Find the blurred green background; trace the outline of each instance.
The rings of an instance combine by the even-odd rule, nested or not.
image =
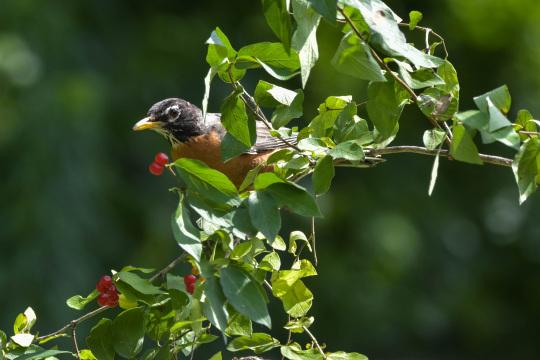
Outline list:
[[[177,199],[166,190],[175,183],[170,176],[152,177],[146,169],[156,151],[167,151],[165,140],[153,133],[132,133],[131,127],[156,100],[179,95],[200,105],[206,71],[204,43],[215,26],[220,26],[236,48],[252,42],[276,40],[264,22],[259,1],[248,0],[191,2],[178,0],[74,1],[0,0],[0,329],[9,330],[16,315],[30,305],[38,312],[38,329],[44,332],[54,330],[78,314],[64,306],[64,300],[75,293],[88,293],[100,275],[128,264],[160,268],[178,252],[169,228],[169,218]],[[393,155],[383,166],[368,170],[339,170],[331,193],[319,199],[326,217],[318,222],[319,279],[308,281],[316,296],[312,313],[318,318],[312,329],[330,350],[359,351],[374,359],[539,359],[538,326],[540,319],[540,193],[520,207],[511,170],[442,161],[436,193],[430,198],[426,195],[432,159],[413,155]],[[462,110],[474,107],[470,98],[507,82],[514,97],[513,114],[522,106],[539,115],[540,71],[540,3],[535,0],[453,0],[423,1],[387,0],[388,4],[405,19],[413,8],[424,12],[423,25],[433,27],[445,37],[462,85]],[[306,89],[306,119],[310,119],[326,96],[352,94],[358,102],[365,99],[365,84],[336,73],[328,63],[337,47],[338,31],[324,23],[319,30],[321,58]],[[402,130],[396,143],[421,144],[421,134],[428,124],[416,110],[408,109],[401,120]],[[210,109],[216,111],[228,88],[215,82]],[[286,228],[309,228],[302,220],[284,213]],[[263,74],[254,71],[244,82],[251,90]],[[488,146],[481,151],[510,155],[502,147]],[[299,79],[286,85],[299,88]]]

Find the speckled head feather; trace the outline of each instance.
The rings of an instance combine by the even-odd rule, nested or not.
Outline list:
[[[160,128],[155,129],[168,137],[173,137],[172,141],[183,142],[194,136],[204,135],[206,128],[203,122],[202,111],[196,106],[183,99],[175,98],[169,98],[156,103],[149,109],[148,116],[152,122],[160,122]]]

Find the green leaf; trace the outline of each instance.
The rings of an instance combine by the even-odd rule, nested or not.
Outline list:
[[[34,311],[31,307],[27,307],[23,313],[18,314],[14,322],[13,328],[14,334],[25,333],[30,332],[36,321],[37,317]]]
[[[39,350],[41,351],[34,352],[16,357],[15,359],[20,360],[43,360],[41,359],[47,360],[56,359],[55,356],[65,354],[70,354],[72,353],[68,351],[54,350]],[[1,355],[1,349],[0,351],[0,357]]]
[[[312,7],[320,14],[331,23],[333,24],[336,22],[337,10],[337,0],[308,0]]]
[[[12,336],[11,339],[14,343],[22,347],[26,348],[30,346],[35,338],[35,335],[27,333],[20,333]]]
[[[312,251],[310,243],[308,239],[304,233],[300,231],[293,231],[290,233],[289,240],[289,247],[288,252],[296,256],[297,244],[298,240],[304,242],[306,247],[311,251]]]
[[[450,153],[453,158],[457,160],[473,164],[482,164],[482,161],[479,156],[478,150],[471,137],[463,125],[457,125],[453,127],[454,134],[451,145]]]
[[[369,360],[367,359],[369,358],[364,355],[357,353],[347,353],[340,351],[341,352],[336,352],[327,354],[327,360]]]
[[[201,196],[211,201],[215,204],[227,209],[227,205],[238,205],[238,194],[235,186],[226,175],[209,167],[204,163],[197,160],[185,158],[181,158],[175,161],[174,165],[179,175],[186,183],[188,188],[196,192]]]
[[[303,105],[304,95],[302,90],[294,91],[260,80],[255,91],[255,101],[261,106],[276,108],[272,115],[271,120],[274,128],[278,129],[278,128],[286,125],[290,120],[301,117],[303,114]]]
[[[78,295],[73,296],[66,300],[66,304],[71,308],[78,310],[82,310],[86,305],[95,299],[99,296],[99,292],[97,290],[93,290],[90,294],[85,297]]]
[[[275,296],[281,299],[285,310],[288,314],[294,317],[299,317],[303,316],[308,312],[312,305],[313,299],[313,295],[311,292],[300,279],[309,276],[313,276],[317,274],[312,264],[305,259],[295,264],[297,267],[290,270],[281,270],[272,274],[272,291]]]
[[[414,10],[409,13],[409,28],[410,30],[414,30],[418,24],[422,19],[423,18],[423,14],[421,12]]]
[[[421,111],[428,117],[438,121],[446,121],[451,119],[457,112],[459,103],[458,99],[450,93],[445,92],[436,88],[429,88],[419,95],[417,103]]]
[[[362,147],[357,140],[350,140],[338,144],[335,148],[329,150],[328,155],[335,159],[345,159],[351,161],[359,161],[364,160],[365,156],[364,152]]]
[[[294,17],[297,23],[297,28],[292,37],[292,47],[298,51],[301,71],[302,87],[305,88],[311,70],[315,65],[319,56],[316,35],[317,28],[319,24],[321,16],[310,7],[308,0],[292,0],[293,17]],[[334,7],[336,2],[334,0]]]
[[[428,189],[428,196],[431,196],[434,190],[436,183],[436,182],[438,175],[439,162],[439,158],[440,148],[436,155],[433,163],[431,172],[430,177],[430,181]]]
[[[373,123],[375,127],[383,138],[388,138],[393,135],[404,105],[403,101],[398,94],[395,87],[396,85],[393,80],[389,80],[386,82],[371,82],[368,87],[368,95],[367,110],[369,118]]]
[[[407,40],[399,28],[398,23],[401,19],[385,4],[379,0],[362,1],[354,0],[342,0],[343,3],[359,10],[371,32],[370,38],[373,45],[381,49],[385,54],[393,57],[398,56],[404,57],[413,63],[416,68],[435,68],[444,63],[442,59],[424,53],[407,42]]]
[[[489,114],[489,121],[488,128],[489,132],[494,132],[502,128],[512,126],[512,123],[503,115],[499,109],[495,106],[490,97],[487,97],[486,100],[488,106]]]
[[[215,354],[208,360],[222,360],[222,356],[221,352],[219,352]]]
[[[103,318],[92,328],[89,335],[86,339],[86,343],[96,358],[103,360],[113,360],[115,357],[115,355],[112,337],[112,320],[105,318]]]
[[[203,313],[214,326],[221,332],[225,331],[228,321],[228,314],[226,310],[226,299],[217,278],[207,272],[202,272],[206,279],[204,286],[204,294],[206,295],[206,299],[203,305]]]
[[[270,172],[265,172],[267,173],[262,173],[258,175],[255,179],[254,184],[254,188],[257,190],[262,190],[273,184],[278,183],[283,183],[286,181],[284,180],[274,173]]]
[[[202,107],[203,117],[206,118],[207,111],[211,88],[211,83],[217,72],[215,68],[211,67],[208,72],[204,79],[205,89],[204,96],[203,94]]]
[[[280,269],[281,265],[281,261],[279,255],[275,252],[273,251],[262,258],[259,264],[259,269],[262,269],[268,271],[276,271]]]
[[[473,129],[482,130],[486,129],[489,122],[489,118],[487,114],[478,110],[469,110],[464,112],[458,113],[455,116],[456,119],[462,122],[466,126]]]
[[[164,292],[157,287],[151,284],[149,280],[141,278],[138,275],[131,272],[119,272],[117,275],[119,280],[127,284],[137,291],[143,294],[148,295],[153,295],[164,294]]]
[[[446,136],[446,132],[444,130],[440,129],[433,129],[429,130],[426,130],[423,135],[423,142],[427,149],[432,150],[433,150],[439,147],[439,146],[444,140]]]
[[[264,333],[253,333],[252,336],[244,336],[238,337],[232,340],[227,346],[227,350],[234,352],[245,350],[249,350],[253,351],[258,354],[271,350],[273,348],[280,346],[280,342],[268,334]]]
[[[294,333],[303,333],[304,331],[304,327],[309,328],[314,322],[314,317],[301,317],[301,318],[293,320],[289,320],[284,327],[285,329],[289,330]]]
[[[332,60],[332,64],[338,71],[362,80],[379,81],[386,81],[381,68],[373,56],[369,47],[365,42],[357,37],[352,31],[344,35],[336,52]]]
[[[445,81],[432,69],[428,68],[423,68],[415,70],[407,63],[394,59],[393,61],[398,64],[399,72],[403,80],[413,89],[420,89],[440,85],[446,85]]]
[[[307,350],[302,350],[298,344],[292,344],[294,345],[281,346],[280,350],[282,355],[286,358],[290,360],[323,360],[324,358],[322,354],[316,348],[312,348]]]
[[[255,142],[256,138],[255,123],[253,119],[249,119],[246,112],[245,104],[238,93],[234,92],[225,99],[221,107],[221,122],[229,134],[248,148],[252,146]]]
[[[142,349],[145,334],[144,313],[143,308],[139,307],[126,310],[119,314],[113,321],[111,325],[113,347],[116,353],[125,358],[132,358],[138,354]],[[92,348],[93,353],[99,358],[100,358]]]
[[[243,315],[239,313],[233,308],[229,306],[228,311],[229,309],[230,316],[228,325],[224,333],[228,336],[250,336],[253,334],[252,323],[248,318]]]
[[[328,155],[318,160],[314,170],[312,178],[313,186],[313,191],[318,195],[325,193],[330,189],[331,183],[335,173],[332,156]]]
[[[511,98],[508,87],[505,85],[497,88],[482,95],[475,97],[474,101],[477,106],[479,110],[488,113],[488,107],[489,107],[487,99],[490,98],[494,106],[505,114],[509,112],[511,104]]]
[[[269,240],[273,241],[277,235],[281,227],[281,217],[277,202],[275,200],[270,194],[264,191],[255,191],[250,194],[248,203],[249,205],[249,212],[252,224]]]
[[[313,216],[318,217],[322,216],[315,200],[312,195],[303,188],[293,183],[275,183],[267,187],[268,190],[281,206],[287,206],[292,211],[300,215],[309,217]]]
[[[235,66],[238,68],[257,68],[261,66],[271,75],[281,80],[289,78],[296,75],[300,65],[298,53],[293,49],[286,49],[282,43],[261,42],[245,46],[239,50]]]
[[[208,49],[207,53],[206,60],[211,67],[217,69],[222,68],[228,66],[225,61],[225,59],[233,59],[236,55],[236,51],[232,47],[226,35],[217,27],[211,34],[210,38],[206,42],[208,45]]]
[[[200,233],[198,229],[192,223],[187,209],[184,203],[184,195],[179,192],[179,204],[175,213],[171,219],[171,224],[174,237],[176,241],[182,249],[192,256],[198,261],[200,261],[202,249],[201,241],[199,237]]]
[[[292,30],[291,18],[288,12],[287,5],[288,0],[262,0],[263,12],[269,26],[277,37],[278,37],[287,49],[290,48],[290,45]]]
[[[530,138],[523,143],[512,164],[512,167],[518,187],[520,196],[519,198],[520,204],[526,201],[528,197],[536,191],[538,184],[536,179],[539,173],[540,151],[540,144],[538,138]]]
[[[265,301],[265,295],[260,285],[250,276],[243,270],[234,266],[230,265],[220,270],[221,275],[220,282],[226,297],[234,308],[239,312],[255,322],[265,326],[271,329],[271,321]]]
[[[446,85],[441,85],[437,86],[438,89],[446,93],[451,94],[455,98],[459,98],[460,87],[457,72],[452,64],[446,59],[443,64],[437,69],[437,73],[440,78],[442,78]]]

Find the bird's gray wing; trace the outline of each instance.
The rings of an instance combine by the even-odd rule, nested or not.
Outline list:
[[[261,121],[256,121],[256,128],[257,138],[255,144],[247,151],[244,153],[254,154],[288,147],[287,142],[291,144],[296,144],[297,140],[296,136],[283,137],[286,142],[279,138],[272,136],[270,129]],[[205,119],[205,123],[208,128],[217,132],[222,137],[227,133],[220,121],[221,114],[217,113],[207,113]]]

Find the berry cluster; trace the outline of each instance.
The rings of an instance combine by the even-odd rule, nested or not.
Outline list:
[[[156,176],[160,176],[163,173],[164,167],[168,162],[169,160],[168,156],[164,153],[161,152],[156,154],[154,161],[150,164],[148,168],[150,173]]]
[[[100,279],[96,285],[96,288],[100,293],[97,300],[100,306],[105,306],[114,307],[118,305],[119,297],[116,287],[113,282],[112,276],[104,275]]]
[[[187,292],[191,294],[193,294],[194,290],[195,290],[195,286],[197,279],[197,278],[195,275],[191,274],[184,276],[184,282],[186,289]]]

